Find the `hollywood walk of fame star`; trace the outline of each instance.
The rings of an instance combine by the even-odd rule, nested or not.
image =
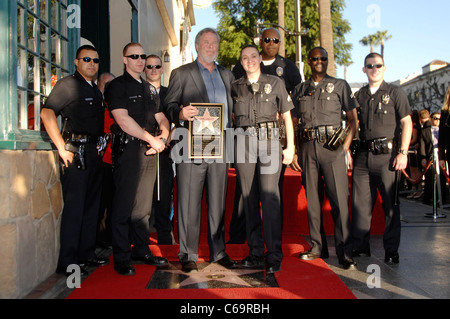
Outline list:
[[[195,116],[195,120],[196,119],[201,122],[199,128],[197,129],[197,133],[203,132],[201,131],[206,128],[207,128],[213,133],[215,133],[215,128],[214,130],[213,123],[220,117],[212,117],[209,112],[209,110],[210,109],[206,108],[204,113],[203,116]]]
[[[197,272],[186,273],[176,267],[169,269],[158,269],[158,272],[171,274],[179,277],[179,281],[173,278],[170,279],[171,283],[169,284],[173,290],[173,288],[184,288],[196,286],[198,288],[220,288],[217,286],[224,287],[247,287],[249,288],[265,286],[277,287],[276,279],[272,275],[268,276],[264,276],[264,270],[258,269],[228,269],[216,263],[212,263],[202,269],[199,266],[199,271]],[[244,279],[241,277],[246,277],[248,275],[257,277]],[[151,288],[152,284],[147,288]]]

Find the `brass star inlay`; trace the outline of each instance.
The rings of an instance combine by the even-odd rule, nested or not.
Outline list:
[[[166,267],[160,267],[156,270],[147,286],[148,289],[162,289],[205,288],[245,288],[278,287],[276,279],[273,274],[267,275],[263,269],[244,269],[240,268],[234,269],[228,269],[216,263],[201,263],[197,263],[199,271],[195,272],[186,273],[182,271],[180,263],[171,263]]]

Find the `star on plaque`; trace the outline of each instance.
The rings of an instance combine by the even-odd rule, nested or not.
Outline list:
[[[204,288],[244,288],[267,287],[279,287],[274,274],[266,275],[263,269],[228,269],[216,263],[198,263],[199,268],[198,272],[185,273],[180,268],[175,266],[171,263],[169,269],[159,268],[155,272],[147,287],[149,289],[153,289],[157,288],[164,289],[181,289]],[[201,267],[206,264],[208,266]]]
[[[205,128],[209,129],[212,133],[215,133],[215,130],[213,124],[219,117],[212,117],[209,112],[208,108],[206,108],[204,113],[203,116],[195,116],[195,119],[201,122],[199,128],[198,126],[197,133],[198,133],[202,132]]]

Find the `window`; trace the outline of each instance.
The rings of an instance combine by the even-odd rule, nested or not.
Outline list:
[[[18,121],[17,125],[18,129],[38,131],[42,129],[40,119],[40,110],[56,81],[69,74],[68,63],[68,38],[66,21],[67,13],[67,0],[17,0],[17,83]]]

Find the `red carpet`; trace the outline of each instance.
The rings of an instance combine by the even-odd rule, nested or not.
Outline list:
[[[299,237],[294,240],[298,243],[283,243],[284,260],[283,258],[281,271],[274,275],[279,287],[275,288],[224,288],[202,289],[145,289],[157,267],[139,264],[135,264],[136,276],[120,276],[114,271],[112,262],[106,266],[97,268],[88,278],[83,281],[80,288],[76,289],[69,295],[67,299],[184,299],[188,300],[199,299],[354,299],[355,297],[323,260],[319,259],[312,261],[302,261],[297,258],[299,253],[309,248],[303,238]],[[172,261],[177,262],[178,245],[166,246],[151,245],[152,250],[155,255],[162,255]],[[247,244],[243,245],[227,245],[227,252],[232,259],[243,259],[248,253]],[[207,245],[200,245],[199,255],[202,256],[199,261],[209,254]]]
[[[136,276],[120,276],[113,270],[113,264],[98,268],[86,279],[82,283],[81,288],[75,290],[69,295],[68,299],[177,299],[182,300],[211,299],[351,299],[355,297],[323,260],[303,261],[297,258],[299,253],[310,248],[301,235],[309,235],[305,192],[301,185],[301,174],[288,168],[285,175],[284,192],[283,250],[284,254],[281,271],[274,275],[279,287],[261,288],[219,288],[197,289],[145,289],[157,267],[139,264],[135,264]],[[225,219],[226,239],[228,241],[228,232],[233,206],[236,175],[234,169],[230,169],[229,176],[226,213]],[[374,209],[371,233],[381,235],[384,231],[384,215],[379,197]],[[174,262],[178,261],[178,245],[166,246],[150,245],[154,255],[163,256]],[[248,246],[244,245],[227,245],[226,252],[234,259],[239,260],[245,258],[248,253]],[[324,226],[327,234],[332,235],[334,231],[334,224],[330,213],[331,209],[327,199],[323,206],[324,215]],[[204,261],[209,254],[207,244],[201,244],[199,248],[200,261]],[[206,228],[206,210],[204,205],[202,211],[202,240],[205,240]],[[176,219],[174,236],[177,241],[176,224]],[[155,243],[154,237],[151,243]]]

